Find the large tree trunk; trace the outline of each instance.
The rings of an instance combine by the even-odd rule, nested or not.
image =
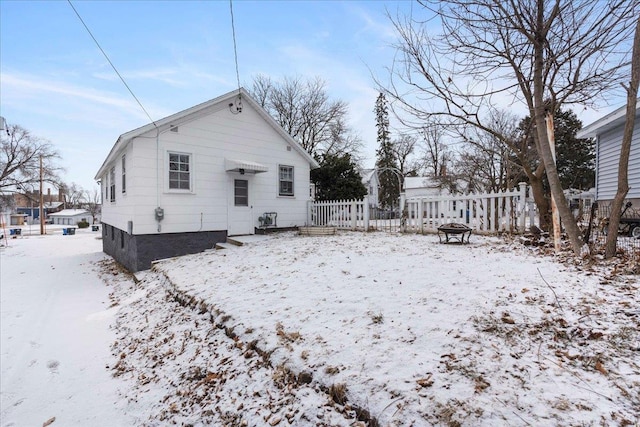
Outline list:
[[[631,69],[631,79],[627,91],[626,121],[621,146],[618,173],[618,185],[616,194],[611,207],[611,213],[609,221],[605,252],[605,258],[612,258],[616,253],[617,248],[618,228],[623,204],[629,190],[628,179],[628,167],[632,137],[634,128],[637,100],[638,88],[640,81],[640,18],[638,18],[635,31]]]
[[[534,44],[533,96],[534,118],[536,126],[538,152],[545,166],[546,173],[552,195],[555,201],[575,255],[579,256],[583,251],[588,251],[588,247],[584,243],[576,221],[571,212],[563,192],[552,151],[548,141],[547,128],[545,120],[547,107],[544,102],[544,83],[543,74],[545,55],[544,50],[548,31],[544,17],[544,0],[537,0],[536,30]]]
[[[550,213],[549,200],[546,196],[542,180],[535,175],[533,176],[529,176],[529,184],[530,184],[534,201],[538,210],[540,223],[540,228],[545,231],[550,231],[550,226],[551,220]]]

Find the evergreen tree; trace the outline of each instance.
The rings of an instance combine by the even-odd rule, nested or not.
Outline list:
[[[378,149],[376,151],[376,169],[378,170],[379,186],[379,199],[380,205],[384,208],[390,208],[394,206],[399,197],[400,190],[399,177],[397,173],[398,168],[396,162],[396,158],[390,137],[389,132],[388,104],[384,94],[381,92],[376,101],[375,107],[377,134]]]
[[[320,162],[321,168],[311,170],[311,180],[316,186],[316,199],[321,201],[324,200],[351,200],[355,199],[360,200],[366,195],[367,190],[362,181],[361,175],[358,172],[350,154],[333,154],[327,153],[322,156]]]
[[[576,134],[582,127],[582,123],[571,110],[565,111],[559,110],[554,116],[557,167],[561,182],[564,189],[572,188],[586,190],[592,188],[595,184],[595,149],[594,140],[590,138],[584,139],[580,139],[576,138]]]
[[[595,148],[593,139],[576,139],[577,132],[582,128],[582,124],[573,111],[569,110],[559,110],[554,113],[554,134],[556,157],[556,166],[563,189],[573,188],[587,190],[595,186]],[[532,128],[530,117],[525,117],[520,124],[520,129],[530,129],[531,134],[536,131]],[[545,179],[545,190],[548,191],[548,184]]]

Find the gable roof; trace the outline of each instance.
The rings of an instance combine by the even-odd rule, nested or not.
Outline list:
[[[429,177],[404,177],[404,188],[407,189],[435,188],[439,188],[439,183],[433,179]]]
[[[586,126],[576,133],[576,137],[581,139],[582,138],[596,137],[596,136],[625,123],[626,109],[626,103],[625,105]],[[640,104],[640,98],[638,98],[636,102],[636,117],[638,115]]]
[[[116,142],[96,174],[94,180],[100,180],[106,169],[106,165],[112,162],[119,152],[124,147],[133,139],[153,131],[160,133],[185,122],[193,120],[229,107],[229,101],[235,101],[236,97],[240,96],[242,101],[247,103],[252,106],[267,123],[277,132],[310,164],[312,169],[320,167],[317,161],[274,120],[249,94],[243,87],[210,100],[130,131],[120,135]]]
[[[369,183],[376,174],[376,169],[364,169],[361,172],[362,183]]]
[[[89,212],[83,209],[65,209],[59,212],[50,214],[49,216],[52,217],[65,217],[83,215],[87,215],[90,213]]]

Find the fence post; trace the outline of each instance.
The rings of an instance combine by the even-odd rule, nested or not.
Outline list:
[[[363,204],[363,223],[364,231],[369,231],[370,210],[369,203],[369,197],[368,195],[364,197]]]
[[[310,199],[307,203],[307,224],[308,226],[312,226],[314,225],[312,222],[312,209],[313,201],[311,200]]]
[[[521,209],[518,213],[519,217],[519,223],[520,233],[524,233],[526,229],[526,213],[527,191],[527,184],[524,182],[520,182],[519,185],[520,193],[519,197]]]
[[[357,202],[355,199],[351,201],[351,213],[350,211],[351,219],[351,229],[356,231],[357,227],[357,213],[358,211],[357,206]]]

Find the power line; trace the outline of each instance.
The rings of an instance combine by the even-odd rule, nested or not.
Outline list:
[[[90,30],[72,3],[71,0],[67,0],[69,4],[82,24],[106,59],[112,68],[118,76],[129,92],[156,128],[158,127],[155,122],[131,89],[110,59]],[[237,59],[236,61],[236,68],[237,66]]]
[[[235,64],[238,89],[239,91],[240,89],[240,84],[239,73],[238,60],[237,53],[236,38],[235,31],[234,18],[233,11],[232,0],[229,0],[231,17],[232,33],[234,50]]]

